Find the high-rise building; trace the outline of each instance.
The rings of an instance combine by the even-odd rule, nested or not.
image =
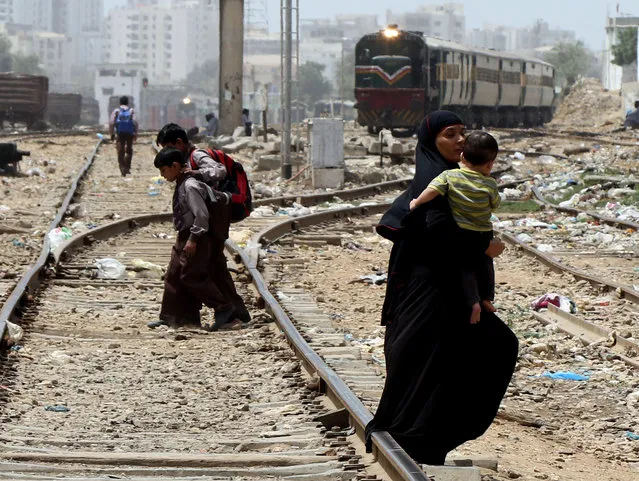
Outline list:
[[[386,16],[387,24],[397,24],[400,29],[405,30],[420,31],[426,35],[436,37],[455,42],[462,43],[465,38],[465,17],[463,4],[448,3],[441,5],[425,5],[418,8],[417,11],[398,14],[388,10]]]
[[[155,2],[135,2],[135,8],[129,6],[112,10],[108,15],[105,24],[105,40],[104,61],[113,64],[135,63],[143,65],[151,83],[173,83],[185,79],[195,66],[209,59],[218,58],[219,46],[217,22],[218,17],[217,0],[173,0],[169,5],[159,0]]]
[[[102,63],[103,39],[103,16],[104,0],[51,0],[53,8],[52,31],[68,36],[71,46],[71,63],[75,71],[85,71],[88,66]]]
[[[0,0],[0,23],[9,23],[14,21],[13,19],[14,11],[13,13],[14,0]]]
[[[18,24],[30,26],[36,30],[49,32],[53,31],[53,0],[13,0],[13,11],[12,22]]]

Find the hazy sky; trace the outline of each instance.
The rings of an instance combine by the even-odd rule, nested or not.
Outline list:
[[[481,27],[486,23],[497,24],[518,27],[529,26],[538,18],[542,18],[548,22],[551,27],[568,29],[576,32],[578,39],[582,40],[593,50],[602,50],[604,40],[604,26],[607,12],[615,14],[617,2],[605,0],[503,0],[456,0],[464,5],[467,25],[468,29]],[[385,23],[385,12],[389,8],[397,12],[404,12],[414,10],[416,5],[429,3],[434,4],[447,3],[443,1],[425,2],[418,0],[300,0],[300,18],[326,18],[342,13],[358,13],[377,14],[380,24]],[[280,23],[279,18],[280,0],[252,0],[258,3],[266,1],[269,15],[269,26],[272,31],[278,31]],[[639,3],[635,0],[618,1],[622,13],[630,13],[639,16]],[[126,4],[126,0],[105,0],[105,9]]]

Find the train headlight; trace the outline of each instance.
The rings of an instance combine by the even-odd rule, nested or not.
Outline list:
[[[393,25],[388,27],[383,31],[384,36],[387,38],[396,38],[399,34],[399,33],[396,26]]]
[[[182,101],[184,105],[189,105],[191,103],[191,99],[189,97],[185,97]]]

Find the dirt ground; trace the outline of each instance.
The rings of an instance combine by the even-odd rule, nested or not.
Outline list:
[[[486,479],[540,479],[568,481],[629,481],[639,479],[639,441],[630,441],[625,432],[639,432],[638,404],[632,404],[630,395],[639,390],[639,374],[620,362],[605,360],[605,353],[596,349],[587,349],[568,336],[548,330],[532,316],[529,304],[536,296],[573,284],[567,294],[582,300],[589,299],[594,303],[601,295],[583,284],[575,284],[571,277],[551,273],[534,261],[509,248],[496,264],[498,286],[496,300],[503,320],[511,326],[520,339],[520,356],[517,371],[502,406],[502,412],[517,415],[519,419],[539,421],[540,427],[529,427],[499,417],[484,436],[461,447],[451,455],[486,457],[500,460],[499,474],[487,474]],[[370,285],[359,281],[360,276],[385,271],[391,243],[372,233],[372,228],[353,233],[353,240],[360,248],[327,246],[320,248],[275,246],[275,250],[307,260],[304,266],[283,266],[285,282],[295,284],[312,292],[323,310],[335,319],[334,325],[339,327],[383,366],[383,329],[378,323],[386,285]],[[572,371],[589,373],[590,379],[586,382],[557,381],[540,377],[546,371]],[[342,266],[338,271],[328,269],[329,264]]]

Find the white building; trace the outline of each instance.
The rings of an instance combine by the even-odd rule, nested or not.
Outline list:
[[[66,35],[71,41],[71,62],[75,72],[81,72],[86,71],[87,67],[102,63],[103,39],[103,16],[104,0],[52,0],[53,6],[53,31]]]
[[[142,84],[142,79],[146,75],[144,71],[144,65],[132,63],[128,64],[104,64],[96,67],[96,74],[94,88],[94,96],[98,101],[100,109],[100,124],[104,125],[108,124],[110,115],[109,102],[112,97],[128,96],[133,99],[133,104],[137,106],[143,103],[141,98]]]
[[[418,8],[417,11],[397,14],[393,13],[390,9],[386,11],[386,20],[387,24],[397,24],[400,29],[405,30],[419,31],[424,33],[425,35],[432,36],[459,43],[463,43],[466,35],[466,25],[463,4],[449,3],[441,5],[424,5]]]
[[[11,41],[11,53],[27,56],[34,55],[38,58],[40,64],[50,79],[50,85],[70,83],[71,78],[71,65],[69,55],[68,40],[66,36],[52,32],[40,31],[35,30],[28,25],[4,24],[0,28],[0,32],[6,36]]]
[[[639,52],[637,61],[634,65],[622,67],[612,63],[614,56],[612,52],[612,46],[618,43],[618,32],[622,29],[639,27],[639,22],[639,17],[623,16],[624,17],[607,18],[605,48],[603,54],[603,87],[612,90],[620,90],[623,83],[635,82],[639,80]],[[638,29],[637,28],[639,42],[639,28]]]
[[[13,23],[32,26],[35,30],[53,32],[53,6],[54,0],[13,0]]]
[[[219,50],[219,29],[215,28],[218,17],[217,0],[174,0],[170,3],[156,0],[156,2],[136,2],[135,8],[129,6],[112,10],[108,15],[105,25],[105,42],[104,59],[110,63],[138,63],[144,65],[149,81],[158,84],[181,82],[195,66],[209,59],[218,58]]]
[[[9,23],[13,22],[13,6],[14,0],[0,0],[0,23]]]

